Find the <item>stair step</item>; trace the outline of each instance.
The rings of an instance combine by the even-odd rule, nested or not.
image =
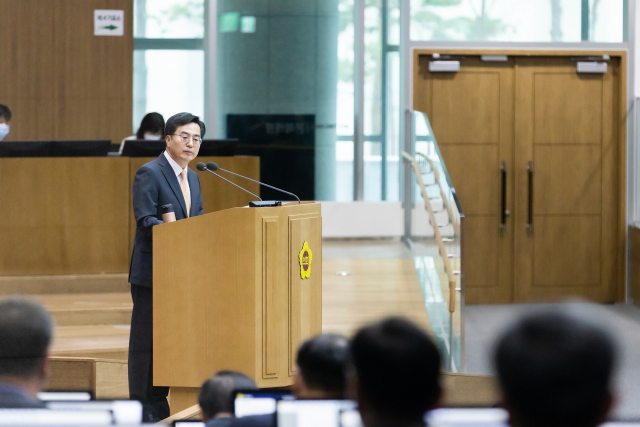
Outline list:
[[[91,275],[67,275],[45,276],[0,276],[0,295],[25,294],[68,294],[105,293],[130,292],[130,287],[127,274],[93,274]]]
[[[40,295],[33,297],[43,303],[54,318],[57,326],[115,325],[126,325],[130,324],[132,309],[133,305],[130,293],[61,294]]]
[[[129,338],[129,325],[90,325],[88,326],[66,326],[56,327],[54,338],[51,348],[51,356],[59,356],[84,357],[118,359],[124,360],[127,359]]]
[[[57,391],[92,391],[97,399],[129,399],[128,386],[127,364],[126,360],[116,360],[88,358],[62,357],[52,357],[50,361],[51,372],[47,389]]]

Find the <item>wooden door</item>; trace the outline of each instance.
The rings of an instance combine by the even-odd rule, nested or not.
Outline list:
[[[464,249],[466,302],[470,304],[493,303],[508,303],[513,301],[513,222],[508,217],[505,230],[501,231],[501,205],[502,195],[501,166],[504,161],[507,168],[507,209],[513,211],[514,171],[513,167],[514,83],[514,59],[504,62],[482,62],[478,56],[461,59],[461,70],[456,73],[433,73],[429,71],[430,56],[419,56],[414,83],[414,109],[426,113],[457,192],[465,215],[465,242]]]
[[[568,57],[517,57],[516,62],[516,128],[515,293],[515,302],[527,302],[573,296],[584,297],[597,302],[617,301],[617,261],[619,257],[618,232],[619,186],[618,178],[619,144],[619,59],[611,59],[606,74],[578,74],[575,62]],[[534,169],[528,172],[529,161]]]

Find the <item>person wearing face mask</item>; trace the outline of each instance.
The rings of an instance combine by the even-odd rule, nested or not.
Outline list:
[[[165,121],[162,115],[156,112],[146,114],[142,120],[139,129],[135,135],[123,139],[120,147],[119,152],[122,153],[126,140],[159,140],[164,138]]]
[[[9,132],[9,123],[11,119],[11,112],[9,108],[5,105],[0,104],[0,141],[4,140]]]

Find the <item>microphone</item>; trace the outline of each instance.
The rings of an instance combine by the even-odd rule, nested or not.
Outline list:
[[[216,164],[216,168],[212,170],[209,168],[202,162],[198,162],[196,166],[196,168],[200,171],[207,171],[217,176],[222,179],[239,188],[255,197],[259,200],[262,201],[262,199],[258,196],[254,194],[225,178],[215,173],[214,171],[218,169],[217,165]]]
[[[245,179],[259,184],[264,186],[281,192],[290,195],[294,197],[298,200],[299,204],[301,203],[299,197],[294,194],[278,188],[272,186],[259,181],[257,181],[252,179],[238,174],[221,168],[214,162],[208,162],[206,166],[207,170],[213,171],[217,170],[221,170],[232,174]]]

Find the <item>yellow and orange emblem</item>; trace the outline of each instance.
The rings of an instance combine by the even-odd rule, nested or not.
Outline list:
[[[312,257],[312,253],[308,245],[307,241],[304,241],[303,247],[298,256],[299,260],[301,276],[301,279],[310,278]]]

